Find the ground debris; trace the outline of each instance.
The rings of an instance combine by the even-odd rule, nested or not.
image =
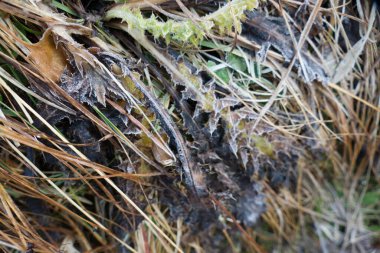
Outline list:
[[[128,98],[118,86],[114,82],[109,80],[106,73],[98,68],[95,68],[86,62],[82,62],[80,71],[78,70],[71,73],[69,69],[66,70],[61,77],[61,82],[62,88],[68,92],[71,96],[82,103],[86,103],[92,106],[98,103],[104,106],[106,105],[106,97],[115,99],[119,99],[128,100]],[[111,56],[100,55],[100,59],[104,60],[107,66],[111,66],[112,60]],[[75,68],[76,64],[72,65],[72,67]]]
[[[66,0],[42,1],[1,0],[0,8],[0,251],[43,252],[259,252],[370,252],[378,249],[379,213],[379,133],[378,40],[379,23],[377,9],[365,1],[266,1],[236,0],[183,0],[124,1]],[[296,43],[303,43],[298,53]]]
[[[262,46],[262,50],[258,51],[258,60],[263,61],[267,51],[271,46],[276,50],[285,58],[285,62],[290,62],[295,55],[294,43],[292,42],[292,38],[284,19],[280,17],[271,17],[259,11],[252,11],[247,13],[247,18],[244,22],[242,35]],[[302,71],[299,59],[296,61],[295,65],[298,69],[298,75],[302,77],[305,81],[310,82],[317,80],[325,84],[329,81],[329,77],[321,64],[306,50],[306,46],[304,46],[300,53],[306,73]],[[292,32],[297,40],[298,41],[300,33],[295,28],[291,26]]]

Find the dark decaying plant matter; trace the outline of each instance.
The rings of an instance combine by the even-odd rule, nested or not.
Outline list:
[[[379,123],[380,119],[379,14],[376,4],[365,1],[324,0],[292,1],[232,0],[228,1],[158,0],[141,1],[105,0],[0,0],[0,248],[5,252],[352,252],[377,252],[380,248],[380,159]]]

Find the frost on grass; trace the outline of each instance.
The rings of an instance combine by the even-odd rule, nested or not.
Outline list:
[[[62,88],[66,90],[71,96],[82,103],[86,103],[90,105],[94,105],[98,102],[105,107],[106,101],[106,97],[120,99],[128,100],[128,99],[121,89],[115,84],[101,68],[96,68],[87,62],[81,62],[81,70],[78,69],[72,73],[67,69],[61,77],[61,82]],[[107,66],[112,66],[112,64],[119,64],[126,69],[126,65],[125,60],[115,55],[107,54],[100,54],[99,57]],[[75,68],[75,64],[71,67]]]
[[[286,62],[290,62],[295,55],[295,51],[290,31],[293,33],[298,41],[300,33],[295,29],[289,31],[283,18],[267,16],[260,12],[257,11],[247,12],[247,18],[244,22],[242,35],[262,46],[263,46],[263,50],[257,53],[265,55],[265,52],[271,47],[275,48],[285,59]],[[329,77],[324,68],[313,56],[306,51],[305,45],[301,50],[300,55],[303,62],[302,67],[298,58],[295,64],[298,70],[298,75],[302,77],[307,83],[311,83],[312,81],[317,80],[325,84],[329,81]],[[260,57],[262,61],[264,56],[260,55]]]
[[[290,77],[298,82],[286,88],[296,88],[296,98],[287,90],[277,97],[263,118],[258,115],[280,81],[278,77],[283,59],[268,49],[273,49],[282,54],[286,64],[296,56],[284,19],[260,15],[251,17],[249,4],[257,4],[253,1],[184,1],[194,14],[177,20],[172,18],[181,11],[174,0],[158,5],[168,16],[156,9],[152,11],[129,9],[122,5],[115,5],[103,10],[110,2],[104,1],[95,7],[97,1],[76,9],[84,21],[82,25],[74,24],[71,15],[66,24],[58,25],[67,13],[62,9],[48,19],[57,21],[52,26],[40,12],[50,10],[47,1],[38,1],[44,8],[15,8],[26,1],[2,0],[0,9],[12,17],[0,29],[0,37],[7,42],[6,24],[12,26],[14,15],[26,26],[32,20],[52,30],[55,35],[34,48],[26,60],[38,74],[53,80],[72,97],[54,95],[55,90],[41,82],[41,88],[35,90],[69,108],[67,115],[52,106],[38,102],[36,108],[42,117],[57,129],[91,161],[101,164],[114,183],[158,224],[165,225],[167,234],[182,240],[177,242],[187,251],[202,249],[207,252],[252,251],[235,226],[234,217],[246,232],[253,235],[265,252],[278,249],[322,251],[351,250],[351,246],[361,246],[365,253],[372,248],[368,225],[378,225],[378,221],[371,212],[379,205],[366,192],[363,201],[355,198],[351,207],[345,199],[329,201],[322,182],[345,168],[354,168],[357,161],[361,169],[375,163],[362,155],[378,145],[370,139],[363,141],[362,135],[343,136],[347,148],[340,144],[321,126],[325,121],[334,133],[358,132],[350,126],[360,123],[365,132],[377,133],[376,122],[378,116],[366,110],[344,94],[329,92],[328,87],[312,86],[318,107],[308,102],[303,80],[324,79],[325,73],[319,63],[313,60],[311,47],[300,52],[305,68],[298,79],[296,71],[291,70]],[[48,212],[40,211],[30,199],[15,200],[22,206],[26,203],[35,215],[26,218],[40,224],[37,232],[46,235],[42,227],[61,228],[55,232],[62,238],[50,240],[56,245],[66,244],[90,252],[119,243],[106,232],[110,231],[138,250],[168,252],[168,246],[151,227],[137,225],[144,219],[131,206],[126,205],[119,194],[103,183],[107,180],[87,177],[96,175],[88,166],[74,174],[69,167],[82,168],[76,161],[56,158],[30,147],[26,151],[28,158],[45,172],[55,171],[51,176],[81,206],[101,219],[107,231],[94,230],[80,222],[66,222],[67,210],[46,205],[53,213],[51,221],[43,223],[38,217],[51,216]],[[352,79],[353,83],[343,83],[347,90],[366,99],[377,96],[375,90],[369,94],[365,92],[370,86],[364,86],[359,78],[368,78],[368,85],[375,79],[371,58],[374,38],[372,33],[350,50],[336,50],[346,53],[334,79],[345,81]],[[64,142],[45,137],[44,133],[54,136],[43,124],[35,123],[36,129],[23,130],[24,119],[4,109],[9,128],[2,127],[2,134],[15,130],[13,136],[22,135],[35,145],[44,144],[64,151],[68,155],[76,155]],[[159,173],[142,155],[152,162],[156,161],[164,165],[166,159],[154,141],[163,133],[164,142],[182,139],[171,147],[179,160],[188,158],[199,199],[192,197],[182,178],[183,164],[179,162]],[[29,189],[43,189],[43,196],[49,196],[71,210],[69,205],[37,179],[16,177],[20,167],[8,161],[6,152],[3,160],[14,173],[4,173],[4,185],[13,199],[12,184],[33,183]],[[332,142],[333,165],[322,165],[320,160],[329,160],[323,148],[318,152],[319,141],[317,133]],[[324,34],[333,40],[339,27],[331,23],[331,30],[310,36],[317,50],[328,45],[320,45]],[[282,13],[289,12],[291,25],[294,19],[301,28],[295,5],[284,1]],[[18,113],[20,98],[12,99],[2,90],[2,102]],[[12,233],[12,223],[5,222],[6,233],[1,240],[10,243],[18,241],[17,233]],[[57,55],[55,37],[66,53],[54,63],[43,49]],[[114,20],[101,23],[91,18],[93,13],[102,17],[104,10],[110,10],[107,15]],[[255,61],[247,51],[255,43],[263,46]],[[276,16],[275,1],[269,1],[261,10]],[[348,4],[338,15],[353,7],[354,13],[345,13],[345,18],[352,18],[361,5]],[[146,64],[141,68],[124,63],[134,56]],[[234,38],[230,32],[242,32],[248,40],[255,41],[244,46],[242,36]],[[127,137],[142,153],[136,154],[125,143]],[[326,4],[321,14],[330,18],[332,4]],[[71,235],[72,228],[84,235],[71,239]],[[350,185],[351,174],[347,173],[341,181]],[[137,104],[131,105],[126,93],[134,96]],[[322,117],[311,118],[302,108]],[[82,176],[90,181],[63,179]],[[71,7],[76,6],[69,1],[55,1]],[[37,41],[38,35],[26,33],[27,37]],[[44,250],[46,246],[40,242],[36,251]],[[130,5],[138,6],[139,1],[128,1]],[[366,206],[362,209],[356,206],[360,201]],[[24,95],[31,107],[36,105]],[[129,29],[140,35],[136,39]],[[379,195],[375,189],[369,189],[371,193]],[[300,34],[293,30],[297,41]],[[4,141],[4,151],[10,150]],[[117,19],[125,21],[117,26]],[[361,188],[356,195],[361,198]],[[51,73],[43,73],[50,67]],[[126,86],[120,89],[119,82]],[[172,125],[181,129],[177,132]],[[100,240],[94,243],[94,236]],[[303,216],[300,224],[299,213]],[[92,244],[87,249],[82,246]]]

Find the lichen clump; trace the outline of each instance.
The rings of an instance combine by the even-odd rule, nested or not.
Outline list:
[[[233,0],[218,10],[197,20],[189,19],[177,21],[170,19],[164,22],[159,20],[153,13],[149,18],[144,17],[139,9],[131,9],[125,5],[115,7],[107,12],[105,19],[108,20],[115,18],[120,18],[122,21],[127,23],[130,29],[137,29],[142,31],[146,31],[153,35],[155,39],[164,38],[167,44],[172,40],[188,43],[189,42],[194,45],[198,45],[203,39],[206,34],[211,33],[212,29],[217,28],[220,34],[230,33],[234,28],[237,33],[241,33],[241,20],[245,17],[244,12],[247,11],[252,10],[257,7],[257,0]]]

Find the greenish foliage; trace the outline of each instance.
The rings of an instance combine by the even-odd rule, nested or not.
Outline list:
[[[245,63],[243,58],[240,57],[235,55],[236,54],[228,53],[226,59],[228,64],[231,65],[232,68],[238,70],[242,72],[246,72],[247,71],[247,67],[246,63]]]
[[[230,80],[229,74],[227,68],[225,67],[222,68],[214,71],[214,72],[218,77],[226,83],[228,83]],[[207,67],[212,68],[218,65],[216,63],[212,61],[208,61],[207,63]]]
[[[366,193],[363,198],[362,203],[363,206],[373,206],[380,203],[380,191],[370,191]]]
[[[253,0],[234,0],[218,10],[197,20],[188,19],[179,21],[168,19],[166,22],[160,21],[158,17],[153,14],[148,18],[144,17],[139,9],[131,10],[128,6],[122,5],[114,8],[107,12],[105,19],[108,20],[115,18],[119,18],[128,24],[130,29],[136,29],[149,32],[156,38],[164,38],[167,44],[172,40],[188,43],[187,42],[197,46],[203,39],[205,35],[211,33],[212,29],[217,28],[222,35],[233,31],[233,27],[237,33],[241,33],[241,25],[240,20],[244,19],[244,11],[251,10],[257,7],[257,1]]]
[[[78,17],[79,15],[73,10],[69,7],[55,0],[53,0],[51,4],[58,9],[74,16]]]

